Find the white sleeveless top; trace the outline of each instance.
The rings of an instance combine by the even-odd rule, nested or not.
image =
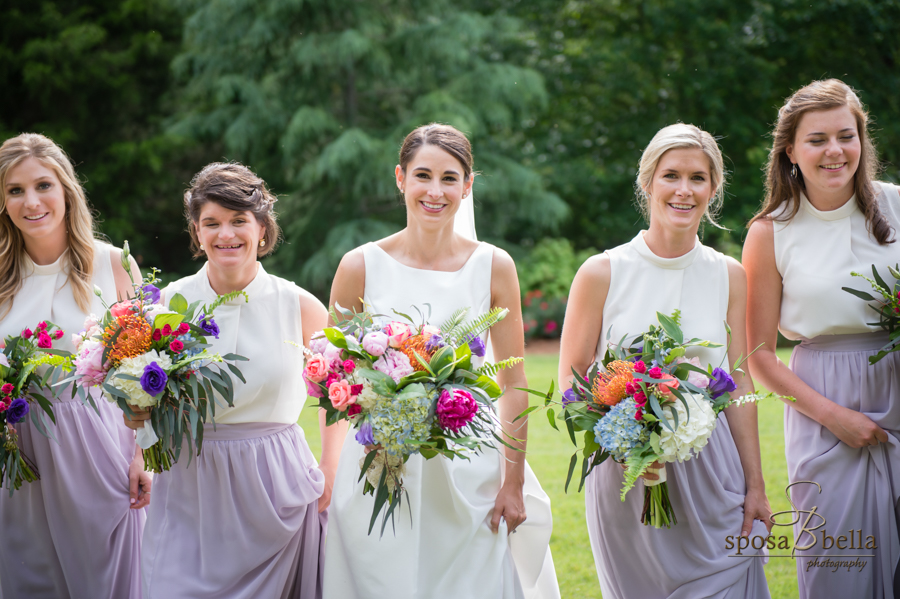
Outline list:
[[[783,284],[779,329],[786,338],[793,340],[810,339],[820,335],[845,335],[879,331],[880,327],[867,325],[878,320],[878,315],[856,296],[843,291],[842,286],[871,292],[870,284],[858,277],[851,276],[852,271],[860,272],[871,278],[873,263],[887,283],[893,280],[886,268],[900,263],[900,195],[896,186],[884,183],[875,183],[880,189],[879,199],[881,211],[894,229],[896,242],[882,246],[868,233],[865,216],[858,207],[854,196],[838,209],[824,212],[816,209],[803,194],[800,209],[789,222],[774,221],[774,249],[777,269],[782,278]]]
[[[725,356],[727,343],[725,326],[729,297],[729,281],[726,259],[724,255],[704,245],[697,239],[692,250],[677,258],[661,258],[652,252],[642,237],[646,231],[641,231],[632,241],[607,251],[611,266],[610,286],[602,317],[602,330],[594,361],[600,362],[605,355],[607,344],[617,345],[627,334],[626,346],[638,335],[646,331],[650,325],[658,324],[657,312],[670,316],[676,308],[681,311],[681,328],[686,338],[697,338],[721,344],[720,348],[688,348],[687,357],[697,356],[704,367],[708,364],[718,367]],[[721,367],[728,368],[727,359]]]
[[[25,328],[33,329],[41,320],[50,320],[66,332],[61,339],[53,342],[54,348],[74,352],[72,335],[83,331],[85,318],[93,313],[99,316],[103,314],[104,308],[99,298],[92,291],[90,312],[84,312],[76,303],[72,288],[68,280],[68,250],[57,261],[48,265],[37,265],[25,253],[22,287],[16,294],[9,312],[0,323],[0,334],[4,339],[7,335],[18,334]],[[116,290],[111,261],[111,245],[95,240],[92,283],[101,289],[104,302],[111,304],[116,301]],[[64,393],[62,399],[68,399],[68,394]]]
[[[415,323],[419,324],[419,317],[413,306],[419,308],[429,323],[438,327],[460,307],[470,307],[466,320],[487,313],[491,307],[491,277],[494,246],[481,242],[462,268],[455,272],[423,270],[407,266],[397,261],[375,243],[369,243],[362,246],[366,272],[364,299],[367,309],[386,316],[387,320],[406,321],[391,311],[395,309],[412,317]],[[426,303],[430,304],[431,312],[429,317]]]
[[[232,375],[234,386],[234,407],[216,407],[215,422],[223,424],[237,424],[259,422],[291,424],[296,423],[307,396],[302,374],[304,363],[303,350],[287,341],[303,346],[301,312],[299,300],[300,288],[288,281],[268,274],[259,263],[257,275],[244,290],[249,298],[248,302],[241,296],[222,305],[215,310],[214,319],[220,329],[220,338],[208,337],[207,341],[211,343],[210,351],[223,355],[233,353],[247,357],[249,361],[236,362],[247,383],[242,382]],[[218,295],[210,286],[207,273],[208,264],[204,264],[198,273],[171,283],[162,293],[167,302],[175,293],[180,293],[190,303],[199,300],[206,304],[212,303]]]

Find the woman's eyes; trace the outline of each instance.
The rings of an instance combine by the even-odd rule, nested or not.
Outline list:
[[[38,185],[38,189],[41,190],[45,190],[50,188],[51,184],[47,182],[43,182]]]

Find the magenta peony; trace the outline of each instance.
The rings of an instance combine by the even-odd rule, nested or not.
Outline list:
[[[457,432],[471,422],[477,412],[478,406],[476,401],[468,391],[460,389],[443,389],[436,405],[436,414],[439,419],[440,426],[444,429]]]

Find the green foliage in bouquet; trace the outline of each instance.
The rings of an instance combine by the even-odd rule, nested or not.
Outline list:
[[[843,290],[867,302],[877,302],[877,305],[868,304],[879,316],[879,323],[867,323],[873,326],[878,326],[889,333],[890,341],[874,356],[869,357],[870,364],[875,364],[889,354],[900,349],[900,264],[894,267],[888,266],[889,273],[895,280],[892,287],[880,276],[874,264],[872,267],[873,279],[853,271],[851,275],[865,279],[882,298],[877,298],[865,291],[861,291],[842,286]]]

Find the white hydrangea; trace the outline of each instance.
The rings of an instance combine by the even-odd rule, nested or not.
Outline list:
[[[172,366],[171,358],[165,352],[161,355],[154,349],[142,355],[122,360],[115,372],[140,378],[144,372],[144,368],[155,361],[162,369],[167,370]],[[112,377],[111,384],[128,395],[130,399],[128,403],[143,408],[156,406],[163,393],[156,397],[151,396],[144,391],[139,381],[130,380],[117,377]],[[104,395],[108,401],[115,403],[116,399],[104,390]]]
[[[364,410],[370,411],[381,398],[381,396],[374,391],[372,384],[368,379],[364,379],[362,383],[363,385],[363,391],[358,395],[356,403]]]
[[[706,444],[716,425],[716,416],[709,402],[704,399],[693,394],[684,394],[690,405],[690,419],[682,402],[676,399],[675,404],[669,404],[663,408],[670,423],[674,423],[673,416],[673,409],[678,415],[678,426],[674,433],[664,426],[661,427],[660,440],[659,444],[663,454],[659,462],[682,462],[688,460],[699,452]]]

